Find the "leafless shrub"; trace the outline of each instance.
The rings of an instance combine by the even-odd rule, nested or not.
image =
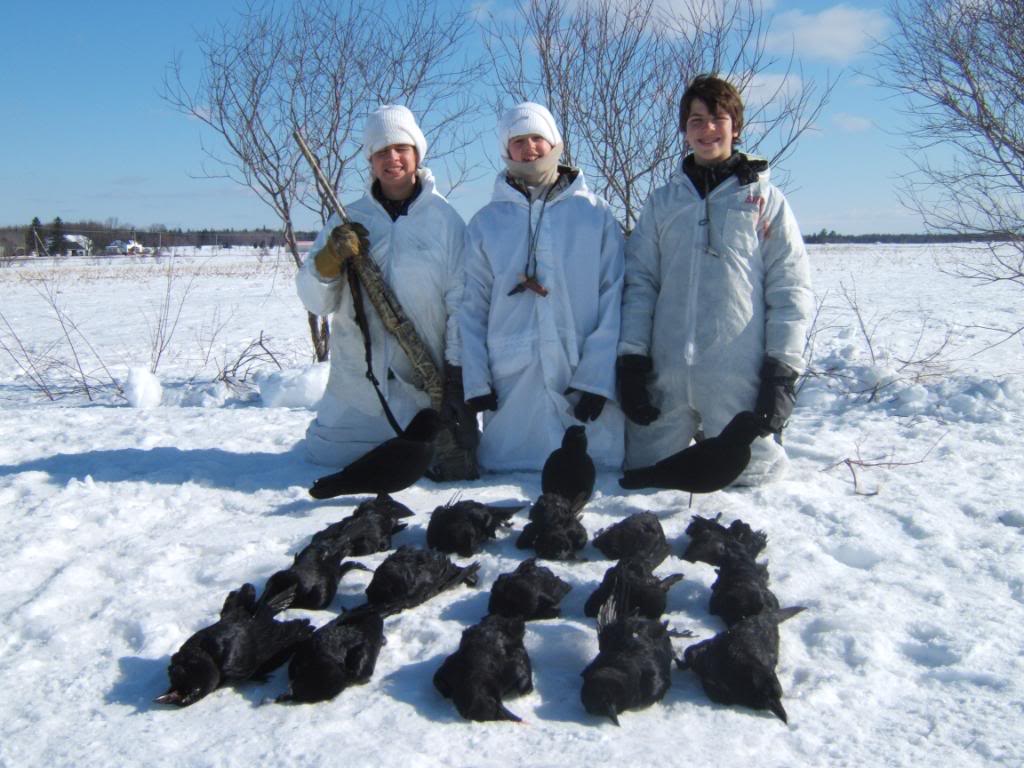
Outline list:
[[[183,310],[189,295],[194,287],[195,275],[192,276],[179,293],[176,291],[177,277],[174,270],[174,261],[170,260],[165,273],[164,291],[154,317],[150,318],[144,311],[149,331],[150,349],[150,373],[157,373],[158,367],[174,336]]]
[[[865,459],[861,456],[860,443],[855,446],[855,458],[847,457],[824,468],[820,471],[826,472],[841,466],[846,466],[850,472],[853,480],[855,495],[874,496],[879,494],[878,488],[872,491],[863,490],[859,483],[858,470],[874,468],[883,468],[890,469],[916,465],[924,463],[929,456],[948,433],[942,433],[920,458],[913,460],[896,460],[894,448],[885,456],[874,459]]]
[[[34,288],[48,306],[60,330],[60,336],[38,351],[29,348],[5,315],[0,314],[6,334],[0,335],[0,347],[23,373],[34,390],[51,401],[70,396],[85,396],[91,403],[101,392],[111,392],[118,397],[123,397],[123,388],[89,340],[60,304],[56,284],[44,280]]]
[[[921,319],[916,338],[909,350],[903,354],[882,353],[878,344],[880,328],[892,319],[888,316],[875,313],[869,316],[865,314],[855,288],[841,283],[841,293],[846,305],[845,309],[852,314],[854,324],[867,351],[869,368],[884,367],[889,375],[873,381],[866,381],[858,371],[847,366],[818,366],[813,355],[817,340],[824,331],[844,327],[837,323],[824,327],[818,325],[826,304],[824,298],[818,303],[805,345],[805,358],[809,363],[797,386],[798,393],[810,379],[821,379],[848,396],[867,402],[874,402],[887,391],[899,387],[947,377],[952,371],[947,355],[955,335],[953,329],[947,325],[940,341],[925,350],[924,345],[931,318],[925,314]]]
[[[269,345],[270,339],[261,331],[258,338],[250,342],[237,356],[230,360],[226,359],[218,366],[218,371],[215,381],[222,382],[232,389],[243,388],[253,373],[272,365],[279,370],[283,368],[278,360],[278,356],[271,349]]]

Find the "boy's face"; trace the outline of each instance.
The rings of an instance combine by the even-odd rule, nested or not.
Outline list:
[[[685,127],[685,140],[692,149],[697,163],[706,166],[715,165],[729,158],[732,153],[733,141],[737,136],[731,116],[723,109],[712,116],[703,100],[695,98],[691,104]]]
[[[411,190],[414,186],[417,166],[417,153],[414,146],[403,144],[393,144],[375,152],[371,156],[371,169],[374,177],[379,180],[385,195],[393,199],[404,199],[396,196]]]
[[[534,134],[513,137],[508,144],[508,155],[514,162],[531,162],[547,155],[554,148],[544,137]]]

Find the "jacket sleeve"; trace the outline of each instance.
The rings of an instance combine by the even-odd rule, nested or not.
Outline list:
[[[624,267],[624,246],[621,228],[609,210],[605,208],[600,265],[600,277],[598,301],[598,325],[583,342],[579,363],[570,380],[570,386],[575,389],[600,395],[611,400],[615,400],[615,367],[620,330]]]
[[[452,211],[446,234],[446,272],[447,278],[444,297],[446,309],[445,360],[451,365],[460,366],[462,359],[461,333],[459,327],[459,314],[464,290],[465,272],[463,255],[465,242],[466,227],[460,216]]]
[[[466,399],[488,394],[492,386],[486,337],[491,295],[494,277],[488,260],[482,248],[482,244],[472,224],[467,228],[463,253],[465,272],[465,279],[459,317],[459,330],[461,337],[461,344],[463,379]]]
[[[618,347],[618,355],[630,354],[650,355],[654,310],[661,287],[660,266],[661,255],[658,241],[656,204],[653,195],[645,205],[635,228],[625,241],[625,268],[622,305],[622,325]]]
[[[765,312],[765,354],[789,366],[798,372],[802,372],[806,362],[803,357],[809,321],[813,310],[813,304],[808,257],[797,222],[783,194],[773,186],[768,197],[769,201],[758,232],[765,267],[764,290]]]
[[[296,274],[296,289],[301,302],[308,311],[319,316],[327,316],[336,311],[340,304],[343,281],[340,277],[328,280],[320,276],[315,265],[315,256],[323,247],[330,232],[341,223],[339,218],[332,214],[327,223],[318,235],[306,257],[303,265]]]

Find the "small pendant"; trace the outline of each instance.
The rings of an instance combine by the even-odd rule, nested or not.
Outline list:
[[[520,275],[521,281],[506,295],[511,296],[529,290],[545,298],[548,294],[548,290],[533,276],[528,277]]]

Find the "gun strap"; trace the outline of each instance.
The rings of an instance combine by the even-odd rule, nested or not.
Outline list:
[[[346,265],[347,280],[352,296],[356,323],[360,330],[363,338],[366,363],[367,367],[366,376],[371,383],[377,395],[385,415],[390,425],[397,435],[401,434],[402,430],[389,406],[380,386],[380,382],[373,373],[372,364],[372,349],[368,322],[363,301],[361,284],[355,270],[350,268]]]

